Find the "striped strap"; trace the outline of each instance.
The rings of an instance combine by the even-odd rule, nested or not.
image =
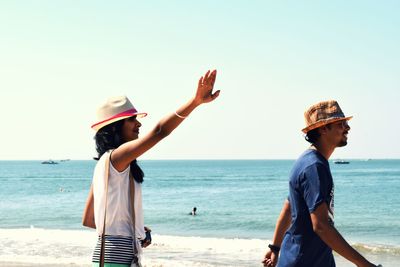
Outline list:
[[[102,267],[104,267],[105,241],[106,218],[107,203],[108,195],[108,184],[109,176],[110,160],[112,151],[110,151],[110,155],[106,157],[105,164],[105,172],[104,176],[105,180],[105,200],[104,215],[103,230],[102,228],[101,241],[100,260],[99,266]]]
[[[134,203],[135,190],[134,179],[131,172],[130,172],[129,176],[130,190],[131,210],[132,217],[133,235],[134,253],[136,255],[138,254],[137,245],[136,240],[137,240],[136,236],[135,221],[135,206],[134,208],[135,201]]]

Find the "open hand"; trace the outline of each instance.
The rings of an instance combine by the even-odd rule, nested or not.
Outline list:
[[[205,74],[204,76],[203,76],[199,79],[198,86],[195,98],[196,103],[199,104],[208,103],[214,100],[219,96],[220,90],[217,90],[217,91],[213,93],[214,83],[215,83],[217,71],[215,70],[214,69],[211,73],[209,69]]]

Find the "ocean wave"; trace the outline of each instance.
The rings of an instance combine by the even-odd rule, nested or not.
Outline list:
[[[355,243],[351,245],[357,250],[361,252],[365,252],[369,253],[380,254],[396,255],[400,256],[400,247],[396,246],[384,245],[375,244],[373,245],[369,244]]]

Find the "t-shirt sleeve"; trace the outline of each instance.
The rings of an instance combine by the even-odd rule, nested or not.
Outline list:
[[[301,185],[303,196],[310,213],[312,213],[320,204],[324,202],[328,202],[329,194],[328,175],[329,177],[328,171],[324,165],[320,164],[313,164],[305,169],[301,181]]]

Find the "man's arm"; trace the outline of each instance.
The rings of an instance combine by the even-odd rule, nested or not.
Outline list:
[[[279,216],[277,220],[275,229],[274,234],[272,240],[272,245],[277,246],[275,247],[280,247],[285,233],[289,227],[291,222],[291,219],[290,204],[288,200],[285,200],[283,207]],[[268,249],[266,253],[262,262],[266,267],[275,266],[277,262],[278,258],[279,252],[269,249]]]
[[[329,223],[328,208],[327,203],[323,202],[310,214],[314,232],[332,249],[342,256],[348,260],[352,262],[359,267],[372,267],[376,266],[368,261],[359,253],[348,244],[347,242],[335,228]]]

